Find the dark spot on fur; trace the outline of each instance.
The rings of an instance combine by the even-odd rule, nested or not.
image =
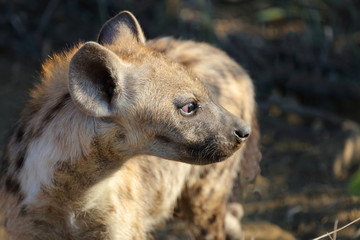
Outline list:
[[[182,59],[181,64],[187,67],[191,68],[191,66],[196,65],[198,61],[196,59],[192,59],[188,58],[190,59]]]
[[[18,201],[18,205],[20,205],[23,201],[25,199],[23,194],[21,193],[19,193]]]
[[[215,214],[213,216],[212,214],[212,218],[211,216],[208,221],[210,225],[211,224],[212,224],[216,221],[217,217]]]
[[[16,170],[20,170],[24,164],[25,157],[26,151],[26,149],[20,152],[16,161]]]
[[[103,121],[105,123],[113,123],[114,121],[109,117],[102,117],[100,118],[102,122]]]
[[[19,143],[22,141],[24,135],[24,131],[23,126],[20,125],[18,130],[16,134],[16,142]]]
[[[23,205],[20,210],[19,215],[21,216],[25,216],[27,213],[27,207],[24,205]]]
[[[202,189],[201,186],[199,186],[195,189],[195,193],[196,195],[200,194]]]
[[[203,171],[201,171],[199,176],[201,180],[202,179],[204,178],[208,175],[209,171],[213,168],[208,168],[206,167],[201,170]]]
[[[29,104],[27,106],[24,110],[22,116],[21,123],[27,123],[33,119],[35,115],[37,115],[40,110],[42,105],[45,100],[41,101],[40,99],[38,102],[32,102]],[[37,129],[27,127],[27,129],[24,128],[26,126],[23,126],[24,133],[23,139],[24,141],[24,137],[29,138],[29,139],[38,137],[43,132]]]
[[[157,139],[162,142],[166,143],[170,143],[171,141],[168,137],[161,135],[157,135],[156,138]]]
[[[201,236],[205,236],[208,235],[208,230],[206,229],[201,229],[201,234],[200,232]]]
[[[28,130],[28,134],[29,138],[36,138],[40,136],[42,132],[40,129],[31,128]]]
[[[173,210],[173,217],[175,217],[180,218],[182,215],[182,213],[180,205],[179,200],[178,200],[177,204]]]
[[[126,135],[121,132],[117,132],[116,135],[116,139],[123,141],[126,137]]]
[[[13,179],[9,176],[8,176],[5,182],[6,189],[9,193],[10,192],[14,194],[17,194],[18,193],[20,189],[20,185],[17,181]]]
[[[27,120],[33,118],[33,116],[37,114],[41,108],[41,104],[39,103],[32,103],[34,104],[29,104],[28,109],[27,107],[24,111],[25,114],[24,115],[25,117],[24,122],[27,122]]]
[[[42,220],[34,220],[33,223],[35,226],[35,227],[39,227],[44,228],[42,227],[51,228],[55,229],[53,225],[52,225],[46,221]]]
[[[70,98],[70,94],[69,93],[65,93],[54,106],[48,111],[43,120],[45,124],[52,120],[56,113],[62,109]]]

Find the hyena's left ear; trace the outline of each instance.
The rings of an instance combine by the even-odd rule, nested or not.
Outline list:
[[[108,44],[113,45],[111,44],[116,44],[121,42],[125,42],[130,43],[135,40],[139,43],[145,44],[146,39],[140,25],[135,17],[131,13],[127,11],[123,11],[106,22],[103,26],[98,36],[98,41],[101,45]]]
[[[89,115],[97,117],[105,117],[113,115],[118,110],[117,106],[124,94],[123,90],[124,90],[123,84],[125,77],[126,67],[124,63],[120,60],[118,56],[106,48],[95,42],[86,42],[75,54],[72,58],[69,65],[68,86],[73,101],[81,110]]]

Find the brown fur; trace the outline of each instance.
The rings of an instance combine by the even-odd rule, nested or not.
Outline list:
[[[240,239],[229,226],[227,204],[233,181],[241,165],[242,176],[250,180],[257,174],[260,155],[258,149],[259,132],[255,115],[256,109],[252,82],[244,70],[223,52],[207,44],[163,38],[145,42],[145,37],[136,19],[129,12],[122,12],[106,23],[100,32],[98,42],[82,43],[63,54],[55,55],[44,64],[40,84],[32,91],[30,100],[7,147],[2,163],[1,196],[4,225],[12,239],[145,239],[155,226],[173,215],[188,222],[191,234],[196,239],[225,239],[226,235],[232,239]],[[188,115],[179,110],[193,102],[196,109]],[[248,123],[252,125],[252,133],[244,147],[244,142],[250,133]]]

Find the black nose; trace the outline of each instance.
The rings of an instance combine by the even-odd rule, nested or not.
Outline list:
[[[249,136],[250,136],[251,130],[250,126],[246,126],[241,129],[237,130],[234,131],[234,134],[239,141],[242,142],[246,141]]]

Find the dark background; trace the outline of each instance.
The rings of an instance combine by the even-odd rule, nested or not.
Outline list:
[[[358,169],[360,160],[360,132],[358,124],[360,117],[360,2],[355,0],[267,0],[246,1],[242,0],[166,0],[162,1],[148,0],[62,0],[38,1],[18,0],[4,1],[0,3],[0,146],[2,150],[8,134],[27,98],[28,89],[38,80],[38,75],[41,70],[41,62],[54,52],[62,51],[80,40],[85,41],[95,40],[99,29],[106,20],[122,10],[131,10],[138,19],[148,39],[169,35],[179,38],[208,42],[222,49],[244,66],[254,81],[259,105],[259,119],[262,132],[262,174],[244,190],[240,191],[241,179],[236,186],[233,199],[243,201],[245,210],[244,225],[246,239],[310,239],[334,229],[334,222],[338,219],[340,227],[360,216],[360,201],[346,190],[350,176]],[[159,239],[186,239],[176,222],[156,233]],[[359,224],[355,224],[338,233],[338,239],[351,239],[360,238]]]

